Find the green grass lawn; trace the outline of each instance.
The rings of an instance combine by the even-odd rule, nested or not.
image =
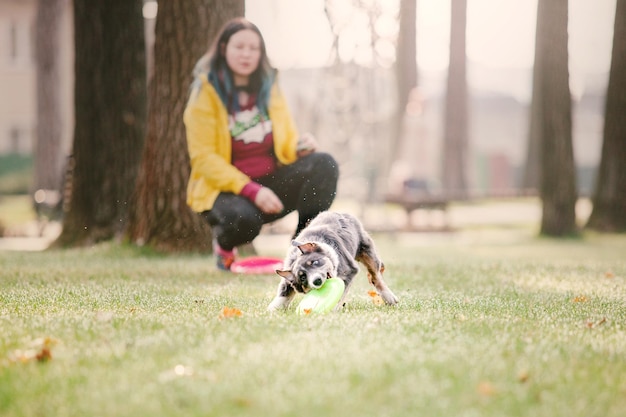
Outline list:
[[[131,248],[107,244],[88,249],[34,253],[0,252],[0,416],[27,416],[445,416],[622,416],[626,406],[626,236],[587,235],[582,239],[560,241],[527,237],[495,244],[482,240],[422,239],[417,242],[402,235],[375,237],[387,267],[387,282],[402,301],[395,309],[374,305],[362,271],[356,280],[344,311],[320,316],[297,316],[293,310],[273,315],[265,312],[279,279],[273,276],[239,276],[216,272],[213,259],[199,256],[160,257]],[[224,306],[242,311],[241,316],[223,317]]]

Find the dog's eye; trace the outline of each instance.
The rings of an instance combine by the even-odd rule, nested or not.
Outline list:
[[[305,283],[307,280],[307,275],[305,271],[301,271],[298,273],[298,277],[301,283]]]
[[[317,267],[318,266],[322,265],[322,262],[319,260],[313,260],[309,262],[309,265]]]

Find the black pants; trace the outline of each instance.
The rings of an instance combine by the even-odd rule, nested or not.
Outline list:
[[[299,159],[292,164],[278,168],[274,173],[255,180],[260,184],[271,189],[281,200],[285,209],[279,214],[267,214],[260,211],[258,207],[247,198],[230,193],[220,193],[211,211],[206,211],[201,214],[212,227],[214,237],[222,249],[229,250],[235,247],[252,241],[260,233],[262,225],[281,218],[294,211],[298,211],[299,219],[294,236],[298,234],[316,215],[330,207],[336,195],[336,190],[339,172],[337,163],[331,155],[324,153],[317,152]]]

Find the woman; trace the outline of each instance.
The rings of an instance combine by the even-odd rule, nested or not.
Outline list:
[[[237,246],[250,242],[260,233],[263,224],[276,220],[295,210],[300,215],[295,236],[320,212],[328,209],[335,198],[338,175],[337,162],[329,154],[316,152],[317,142],[310,134],[299,136],[285,100],[276,82],[276,70],[270,65],[262,35],[255,25],[243,18],[235,18],[224,26],[210,50],[199,62],[194,72],[195,78],[184,116],[191,166],[191,173],[187,190],[187,204],[212,226],[217,264],[220,269],[228,270],[235,258]]]

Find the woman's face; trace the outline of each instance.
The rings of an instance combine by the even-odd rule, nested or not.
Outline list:
[[[225,59],[234,76],[235,85],[247,85],[249,76],[258,68],[261,56],[261,40],[257,33],[249,29],[244,29],[237,32],[231,36],[226,46],[225,53]]]

